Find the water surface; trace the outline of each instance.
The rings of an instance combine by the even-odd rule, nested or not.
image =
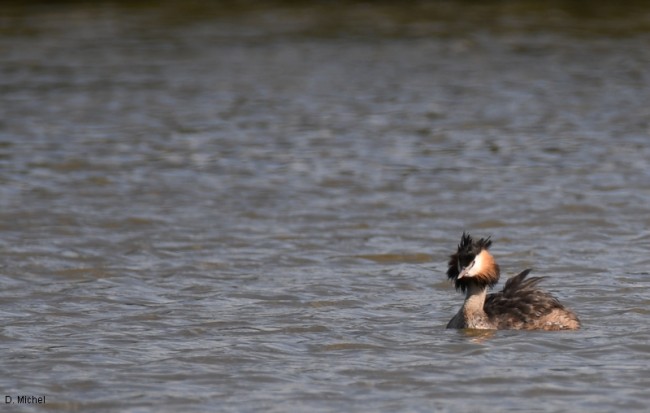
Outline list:
[[[521,2],[517,5],[413,4],[404,7],[351,3],[269,3],[260,8],[242,1],[219,6],[164,4],[10,4],[0,7],[0,276],[0,391],[5,395],[44,395],[48,411],[386,411],[645,411],[649,402],[650,206],[650,13],[637,5],[623,11],[598,3],[588,11],[558,3]],[[536,274],[550,276],[543,285],[579,314],[585,328],[572,333],[447,331],[444,327],[463,301],[445,279],[445,264],[464,230],[494,239],[493,252],[507,277],[531,266]],[[13,406],[16,411],[39,411],[39,406]]]

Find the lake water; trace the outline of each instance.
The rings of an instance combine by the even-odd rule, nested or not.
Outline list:
[[[487,5],[446,2],[401,5],[345,2],[232,3],[207,5],[200,3],[4,3],[0,8],[0,394],[14,401],[2,411],[185,412],[219,411],[318,412],[539,411],[646,412],[650,395],[650,11],[635,5],[623,10],[598,1],[585,10],[565,4],[528,1]],[[460,331],[444,329],[464,298],[445,280],[446,261],[465,230],[494,239],[492,251],[507,277],[529,267],[548,278],[543,285],[580,316],[584,328],[578,332]],[[18,405],[19,395],[45,396],[45,405]]]

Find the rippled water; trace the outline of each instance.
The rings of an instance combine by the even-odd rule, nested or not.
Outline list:
[[[44,395],[48,411],[645,411],[649,402],[650,314],[650,14],[644,9],[615,13],[599,2],[589,13],[531,2],[482,6],[450,2],[403,7],[352,3],[274,4],[257,9],[245,2],[224,8],[166,2],[161,6],[112,4],[4,5],[0,20],[0,384],[1,396]],[[578,313],[585,328],[572,333],[450,331],[443,328],[463,300],[445,280],[445,263],[464,230],[496,240],[492,251],[508,276],[528,267],[548,277],[544,285]],[[39,406],[15,406],[16,411],[39,410]]]

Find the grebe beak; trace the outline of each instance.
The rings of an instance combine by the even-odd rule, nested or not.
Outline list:
[[[473,277],[473,275],[469,274],[470,270],[475,266],[476,260],[475,258],[470,264],[465,267],[462,268],[457,278],[458,279],[464,278],[467,277]]]

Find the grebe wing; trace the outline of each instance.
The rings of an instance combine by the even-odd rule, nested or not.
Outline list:
[[[525,328],[524,325],[531,323],[543,316],[549,313],[554,309],[562,306],[555,298],[548,293],[542,290],[536,289],[537,284],[542,281],[545,277],[536,277],[525,279],[531,270],[527,269],[507,281],[502,291],[487,296],[484,306],[484,310],[490,319],[494,320],[498,324],[498,328]]]
[[[526,280],[526,278],[533,269],[526,269],[517,275],[512,277],[507,280],[503,289],[502,293],[509,296],[517,293],[523,290],[534,290],[538,283],[547,277],[533,277]]]

